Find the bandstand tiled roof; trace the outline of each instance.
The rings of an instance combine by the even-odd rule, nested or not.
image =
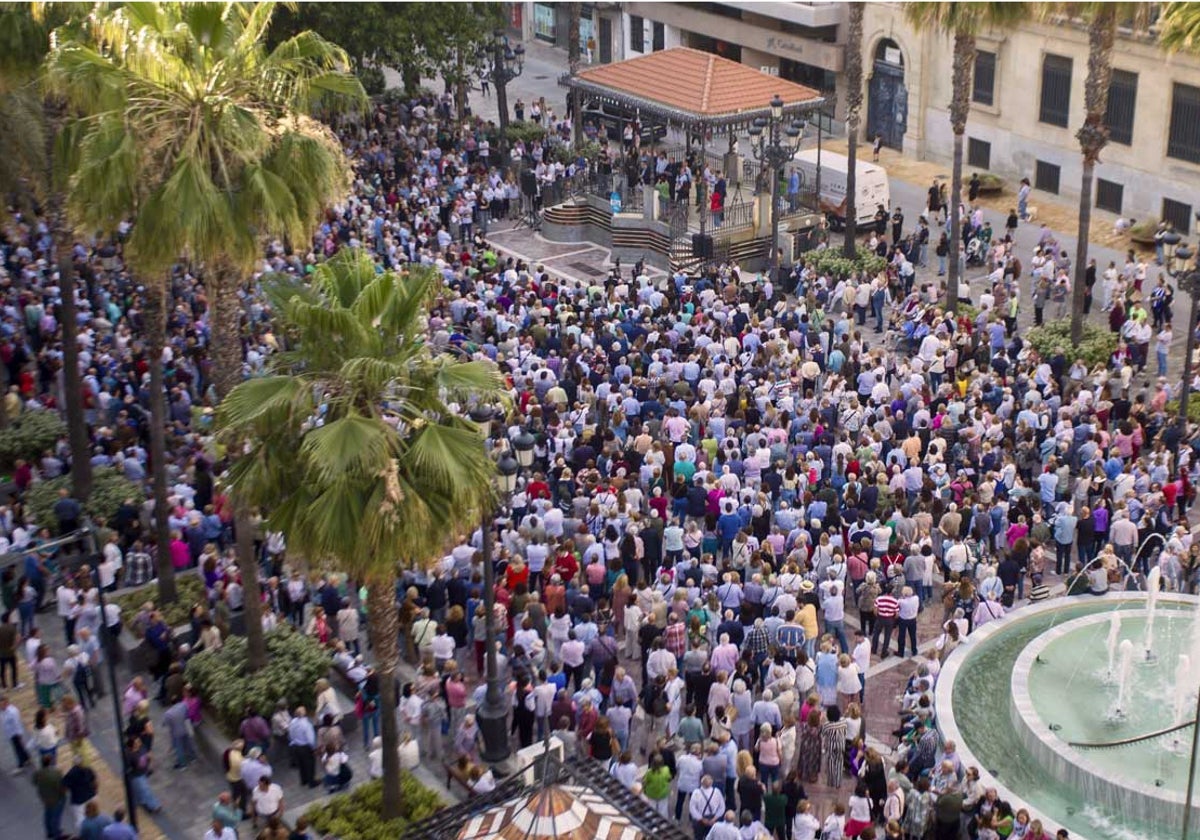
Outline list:
[[[803,85],[781,79],[749,66],[705,52],[684,47],[676,47],[615,63],[591,67],[571,76],[560,77],[560,85],[581,91],[590,98],[649,113],[669,123],[717,127],[749,124],[755,117],[769,115],[769,102],[777,94],[783,99],[785,115],[793,116],[819,107],[824,101],[820,93]]]

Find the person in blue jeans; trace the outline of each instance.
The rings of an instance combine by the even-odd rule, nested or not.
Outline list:
[[[135,735],[126,741],[125,754],[125,762],[135,803],[153,814],[160,812],[162,808],[161,804],[150,787],[148,775],[152,768],[153,756],[144,746],[140,738]]]

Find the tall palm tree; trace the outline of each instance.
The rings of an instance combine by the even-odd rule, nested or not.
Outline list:
[[[1030,14],[1030,4],[1019,2],[939,2],[932,0],[908,3],[904,11],[910,23],[920,29],[937,31],[953,36],[952,96],[949,108],[950,121],[954,137],[950,204],[950,253],[947,289],[947,308],[954,312],[957,308],[960,282],[958,252],[961,242],[961,221],[959,209],[961,201],[964,133],[969,113],[976,48],[976,36],[983,31],[1012,29]]]
[[[395,675],[398,664],[397,561],[420,564],[439,555],[446,536],[475,523],[490,500],[491,462],[484,451],[477,426],[450,405],[503,400],[503,381],[494,365],[435,352],[427,341],[427,309],[441,285],[439,275],[427,268],[416,268],[404,277],[392,272],[377,273],[372,259],[362,251],[346,249],[316,269],[307,285],[281,279],[269,289],[288,351],[276,354],[270,374],[238,384],[222,403],[218,412],[219,433],[248,441],[249,451],[230,470],[234,493],[249,502],[271,506],[270,524],[288,534],[289,544],[310,558],[328,560],[367,585],[370,632],[380,676],[384,775],[384,819],[399,817],[401,809],[397,747]]]
[[[323,209],[349,191],[349,164],[330,130],[305,114],[316,104],[358,104],[365,98],[344,51],[311,32],[301,32],[267,51],[266,39],[275,4],[185,3],[131,4],[115,10],[99,23],[95,40],[65,44],[54,57],[53,68],[65,91],[84,94],[98,87],[117,93],[93,106],[83,136],[100,136],[119,129],[126,139],[120,152],[131,169],[119,210],[140,211],[129,244],[136,261],[151,271],[161,271],[184,255],[203,265],[212,294],[213,386],[221,398],[242,379],[241,308],[239,293],[262,253],[265,239],[278,236],[300,243],[310,235]],[[265,663],[257,569],[245,507],[235,505],[235,524],[246,595],[246,620],[251,668]],[[153,315],[160,318],[158,295],[153,295]]]
[[[864,3],[853,2],[849,4],[846,52],[846,109],[847,145],[846,202],[845,235],[843,250],[844,256],[852,258],[856,257],[857,213],[856,197],[857,193],[856,170],[862,101],[863,71],[863,25]],[[821,196],[817,196],[818,207]]]
[[[1157,21],[1160,46],[1169,51],[1182,51],[1200,54],[1200,3],[1192,2],[1169,2],[1163,4]]]
[[[42,199],[54,249],[54,263],[58,269],[61,292],[60,324],[63,349],[63,399],[71,456],[71,474],[73,494],[84,502],[90,494],[92,483],[91,451],[84,416],[77,336],[74,265],[58,166],[61,156],[56,153],[62,120],[61,104],[43,84],[42,67],[50,46],[51,32],[80,14],[82,4],[28,4],[2,3],[0,11],[0,113],[0,121],[6,126],[0,145],[0,192],[32,193]]]

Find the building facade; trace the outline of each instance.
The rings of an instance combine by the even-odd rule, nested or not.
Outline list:
[[[1083,123],[1088,51],[1087,31],[1082,25],[1063,23],[1027,23],[1012,33],[991,33],[979,36],[970,114],[965,135],[964,172],[992,172],[1009,180],[1013,193],[1020,178],[1028,177],[1037,191],[1078,200],[1083,165],[1075,133]],[[1196,230],[1194,211],[1200,210],[1200,59],[1182,54],[1169,55],[1158,47],[1152,35],[1122,31],[1116,40],[1108,114],[1111,140],[1100,157],[1093,194],[1097,209],[1135,220],[1167,218],[1185,235]],[[881,134],[885,144],[923,159],[951,162],[953,141],[948,110],[952,89],[952,40],[948,36],[917,32],[905,21],[903,3],[872,3],[867,6],[864,22],[865,130],[867,139]]]

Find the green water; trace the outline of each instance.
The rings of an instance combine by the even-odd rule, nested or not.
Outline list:
[[[1176,840],[1179,828],[1172,824],[1151,825],[1105,812],[1101,804],[1087,799],[1027,756],[1011,722],[1009,708],[1012,672],[1021,651],[1041,633],[1070,620],[1115,609],[1112,602],[1080,600],[1063,606],[1060,610],[1023,617],[1015,616],[1011,625],[976,644],[963,661],[954,684],[952,698],[955,718],[963,740],[985,770],[1032,806],[1058,823],[1054,828],[1060,827],[1097,840]],[[1098,630],[1100,652],[1094,665],[1101,669],[1108,663],[1104,645],[1108,625],[1101,624]],[[1159,602],[1160,615],[1179,610],[1194,611],[1192,606]],[[1119,605],[1122,610],[1144,610],[1144,602],[1136,601]],[[1121,638],[1129,638],[1135,621],[1129,618],[1130,629],[1123,627]],[[1090,662],[1072,670],[1077,676],[1093,666]],[[1171,670],[1174,666],[1164,661],[1156,667]],[[1064,673],[1061,680],[1065,683],[1070,674]]]
[[[1098,743],[1139,736],[1173,726],[1174,683],[1179,654],[1187,652],[1193,617],[1173,617],[1168,613],[1157,617],[1153,647],[1157,658],[1153,665],[1141,665],[1146,620],[1140,616],[1123,619],[1119,638],[1133,640],[1135,657],[1127,691],[1125,716],[1117,721],[1109,713],[1115,708],[1118,687],[1106,683],[1108,622],[1079,628],[1047,644],[1041,654],[1042,663],[1034,663],[1029,670],[1029,695],[1044,726],[1060,728],[1053,735],[1063,742]],[[1092,764],[1108,773],[1149,783],[1157,779],[1164,789],[1185,792],[1189,752],[1166,749],[1170,736],[1115,749],[1094,749],[1085,751]],[[1183,730],[1179,736],[1190,739],[1191,731]],[[1190,701],[1184,720],[1193,715]]]

